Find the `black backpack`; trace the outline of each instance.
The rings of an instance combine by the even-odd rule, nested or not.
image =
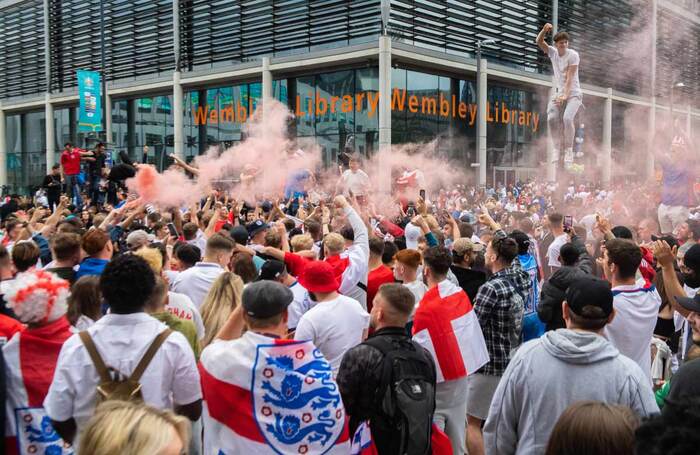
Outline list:
[[[380,350],[384,356],[379,368],[379,384],[375,399],[381,410],[370,418],[370,425],[375,443],[381,454],[384,437],[374,437],[387,434],[389,447],[399,449],[393,453],[404,455],[423,455],[431,453],[431,436],[433,416],[435,409],[435,386],[436,382],[435,369],[431,359],[420,345],[406,337],[375,336],[368,339],[365,343]]]

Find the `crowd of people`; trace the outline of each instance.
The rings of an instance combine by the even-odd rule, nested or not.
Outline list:
[[[519,182],[485,189],[458,184],[426,194],[420,170],[400,169],[394,181],[390,208],[356,155],[350,155],[335,182],[323,188],[312,170],[291,170],[284,193],[237,200],[235,190],[213,190],[188,207],[159,206],[122,185],[140,166],[127,161],[110,168],[102,143],[89,152],[69,145],[35,197],[7,196],[1,206],[0,269],[3,419],[6,453],[151,454],[331,453],[348,454],[628,454],[693,453],[698,445],[700,322],[700,223],[694,219],[692,170],[675,168],[673,158],[688,152],[685,143],[674,141],[660,184],[603,188],[590,183]],[[254,188],[259,175],[250,165],[243,170],[242,184]],[[173,167],[196,177],[198,168],[177,159]]]

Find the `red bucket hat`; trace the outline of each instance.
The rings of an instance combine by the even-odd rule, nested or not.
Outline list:
[[[313,261],[306,265],[298,280],[301,285],[309,292],[320,292],[324,293],[337,291],[340,285],[335,275],[333,267],[324,261]]]

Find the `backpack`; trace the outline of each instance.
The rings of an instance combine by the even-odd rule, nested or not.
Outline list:
[[[399,441],[399,455],[422,455],[431,453],[431,436],[433,416],[435,408],[435,386],[436,380],[434,367],[423,351],[422,347],[410,339],[385,336],[378,336],[367,339],[365,343],[378,349],[384,355],[380,366],[379,384],[374,401],[381,405],[381,411],[370,418],[370,427],[373,433],[377,431]]]
[[[100,377],[100,382],[97,387],[97,400],[98,404],[102,402],[112,400],[142,402],[143,400],[141,389],[140,378],[160,347],[166,339],[173,331],[169,329],[166,329],[158,334],[145,353],[130,376],[127,378],[114,377],[110,372],[99,353],[92,339],[87,331],[83,331],[79,333],[81,340],[85,346]]]

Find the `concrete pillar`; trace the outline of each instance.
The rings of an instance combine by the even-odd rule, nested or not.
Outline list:
[[[174,154],[181,159],[185,160],[184,149],[184,102],[183,91],[180,79],[181,75],[180,71],[173,71],[173,109],[174,131]]]
[[[0,186],[5,186],[8,184],[7,173],[7,148],[6,131],[5,112],[0,105]]]
[[[51,168],[56,162],[55,154],[56,150],[55,143],[56,143],[55,134],[54,110],[50,98],[50,93],[45,93],[45,126],[46,158],[46,171],[49,172]]]
[[[379,140],[378,149],[380,158],[390,152],[391,145],[391,92],[392,84],[391,80],[392,70],[391,39],[389,36],[379,36],[379,97]],[[380,169],[386,171],[380,175],[378,186],[380,192],[389,194],[391,185],[391,167],[380,162]]]
[[[609,185],[611,178],[611,172],[612,132],[612,88],[608,88],[604,107],[603,130],[603,134],[601,164],[601,180],[604,185]]]
[[[654,146],[656,126],[656,98],[654,95],[651,100],[651,104],[649,112],[649,118],[648,122],[646,159],[645,162],[644,175],[646,179],[652,179],[654,176],[654,170],[655,150]]]
[[[104,98],[103,102],[105,103],[104,107],[105,117],[104,121],[105,123],[105,142],[108,150],[110,149],[110,145],[108,145],[113,143],[112,132],[112,103],[111,96],[109,93],[109,89],[107,88]]]
[[[559,9],[558,0],[552,0],[552,23],[553,27],[552,32],[552,36],[554,35],[558,32],[559,18]]]
[[[485,59],[481,59],[481,65],[478,80],[475,82],[478,84],[477,115],[477,148],[478,174],[478,185],[486,185],[487,175],[487,126],[488,80],[488,61]]]

